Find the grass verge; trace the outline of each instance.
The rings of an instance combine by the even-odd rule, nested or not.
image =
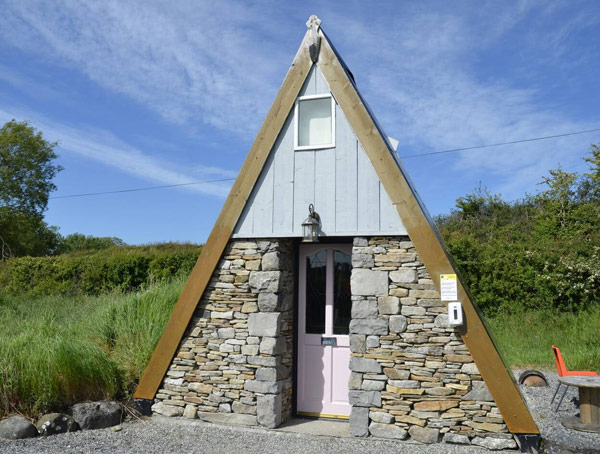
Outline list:
[[[52,296],[29,298],[0,295],[0,411],[0,415],[16,411],[32,416],[51,410],[63,410],[73,403],[90,399],[126,397],[138,381],[162,332],[183,285],[183,277],[155,285],[137,293],[123,294],[114,293],[98,296],[76,297]]]
[[[537,311],[521,312],[510,314],[499,314],[486,320],[501,351],[511,367],[526,368],[543,368],[555,370],[555,365],[551,348],[553,344],[559,347],[568,368],[574,370],[593,370],[600,371],[600,306],[592,306],[591,308],[575,313],[569,313],[553,311]]]
[[[63,410],[74,403],[90,399],[127,397],[133,391],[160,337],[184,283],[184,278],[177,278],[166,282],[158,283],[135,293],[124,294],[114,293],[97,296],[71,297],[61,296],[27,297],[0,296],[0,416],[17,411],[33,417],[50,410]],[[600,306],[575,314],[544,311],[510,314],[500,314],[486,319],[500,349],[512,367],[554,369],[554,362],[550,346],[555,343],[562,349],[568,368],[584,370],[600,370]]]

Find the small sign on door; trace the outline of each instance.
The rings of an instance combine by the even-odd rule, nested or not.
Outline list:
[[[324,346],[337,346],[337,338],[333,337],[322,337],[321,340],[321,345]]]
[[[457,278],[456,274],[441,274],[440,277],[440,285],[441,301],[458,301],[457,288]]]

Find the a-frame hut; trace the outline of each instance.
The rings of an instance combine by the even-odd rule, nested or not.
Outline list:
[[[296,414],[348,419],[352,435],[473,444],[490,447],[516,447],[515,439],[525,448],[539,440],[539,433],[509,370],[499,354],[481,316],[457,274],[454,265],[396,153],[361,96],[352,75],[320,27],[320,20],[313,15],[307,24],[309,28],[184,289],[134,396],[140,402],[151,402],[153,413],[275,428]],[[462,325],[449,325],[446,300],[461,302]],[[318,241],[309,241],[312,224],[318,227]]]

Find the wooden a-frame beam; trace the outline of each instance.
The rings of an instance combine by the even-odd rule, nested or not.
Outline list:
[[[186,283],[134,395],[134,398],[150,400],[154,398],[159,388],[194,312],[228,243],[240,216],[273,146],[292,108],[312,65],[307,43],[309,32],[307,31],[293,62],[248,154],[209,237]]]
[[[318,64],[336,100],[344,113],[399,214],[409,236],[439,291],[439,279],[441,274],[457,273],[439,235],[418,199],[402,169],[393,156],[372,116],[346,72],[324,33],[320,30],[321,48]],[[481,375],[500,410],[511,433],[539,434],[539,431],[528,409],[511,373],[496,348],[480,314],[459,278],[458,287],[458,297],[464,308],[466,323],[461,335],[475,362]]]

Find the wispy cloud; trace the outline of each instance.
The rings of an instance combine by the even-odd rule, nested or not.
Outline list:
[[[188,124],[201,122],[242,135],[254,133],[280,81],[273,75],[285,73],[285,69],[272,62],[278,56],[290,60],[274,40],[261,39],[264,20],[260,7],[251,7],[244,2],[219,2],[171,3],[167,9],[164,3],[111,1],[87,2],[68,1],[59,3],[42,1],[26,2],[8,0],[4,5],[5,12],[0,19],[0,36],[6,42],[26,51],[41,54],[53,63],[74,68],[104,87],[132,98],[173,122]]]
[[[540,13],[530,1],[497,7],[489,4],[479,12],[439,8],[432,13],[427,6],[410,8],[402,18],[383,18],[376,28],[348,13],[336,16],[334,22],[340,30],[354,30],[344,47],[351,53],[347,59],[366,62],[367,72],[358,77],[359,86],[370,101],[387,132],[400,140],[400,155],[536,137],[599,127],[600,116],[582,121],[553,106],[552,100],[545,99],[536,84],[515,85],[513,80],[503,79],[504,69],[480,71],[479,64],[493,64],[484,56],[519,32],[518,25],[530,15]],[[512,198],[522,195],[524,189],[531,190],[544,174],[560,162],[572,168],[573,159],[585,153],[593,136],[578,136],[547,142],[538,142],[511,147],[494,148],[479,152],[460,153],[444,157],[453,175],[465,175],[493,182],[493,190]],[[577,18],[563,23],[564,29],[551,45],[557,58],[570,34],[582,24]],[[543,24],[537,24],[538,40],[531,38],[524,47],[529,54],[546,47],[539,30]],[[373,42],[377,42],[377,52],[364,52]]]
[[[562,58],[574,49],[573,34],[598,25],[600,14],[577,11],[567,2],[538,2],[523,0],[504,4],[493,1],[455,4],[444,2],[380,2],[375,9],[363,2],[348,2],[342,7],[315,2],[312,9],[323,17],[324,27],[357,77],[358,83],[387,131],[400,141],[399,152],[429,151],[547,135],[595,127],[600,118],[575,118],[544,96],[535,82],[517,83],[503,67],[487,67],[515,62],[504,54],[514,52],[522,58],[512,72],[536,76],[536,64],[558,66],[567,64]],[[108,0],[101,2],[57,2],[6,0],[0,23],[0,38],[27,52],[43,55],[54,63],[76,69],[101,86],[131,98],[170,121],[191,127],[198,122],[251,140],[258,129],[303,32],[303,24],[296,19],[308,17],[308,7],[263,1],[172,2],[167,9],[164,3]],[[455,154],[447,163],[458,173],[494,178],[494,189],[514,198],[535,184],[548,168],[585,152],[589,141],[583,137],[504,148],[482,153]],[[136,163],[143,162],[156,181],[179,181],[188,178],[189,171],[170,173],[159,163],[137,150],[101,137],[95,131],[71,131],[61,126],[63,146],[85,149],[88,157],[109,163],[121,161],[122,150]],[[229,170],[199,167],[193,175],[208,176],[232,175]],[[581,64],[591,57],[583,49],[571,57]],[[88,144],[84,147],[84,141],[121,151],[115,155]],[[488,52],[505,53],[496,60],[486,60]]]
[[[72,153],[103,164],[133,176],[165,185],[190,183],[199,181],[220,179],[235,176],[236,172],[231,170],[214,167],[191,166],[192,171],[187,173],[183,172],[176,168],[171,163],[148,154],[120,140],[109,132],[91,128],[76,129],[44,118],[40,118],[30,112],[20,112],[16,110],[8,110],[0,109],[0,122],[4,123],[14,118],[18,119],[25,118],[29,119],[35,127],[43,131],[45,138],[50,141],[57,141],[61,152]],[[227,182],[215,182],[187,186],[183,186],[182,190],[191,191],[205,195],[221,197],[225,197],[229,191],[231,184]],[[130,189],[128,188],[113,188],[117,189]]]

